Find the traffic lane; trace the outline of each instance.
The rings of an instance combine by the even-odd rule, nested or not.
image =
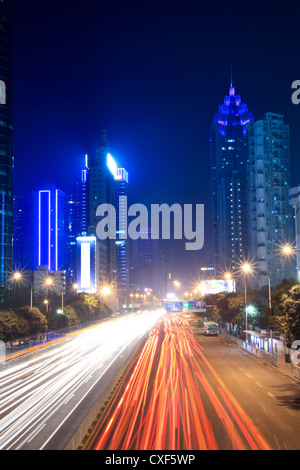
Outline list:
[[[203,353],[224,384],[228,388],[257,427],[270,444],[274,450],[285,449],[296,450],[300,449],[300,437],[298,431],[300,424],[300,385],[293,379],[283,374],[275,367],[256,357],[226,340],[222,336],[214,337],[207,337],[199,333],[195,336],[203,349]]]
[[[48,428],[44,436],[39,436],[39,441],[30,443],[30,448],[37,448],[45,450],[64,450],[67,446],[87,415],[94,407],[101,397],[103,402],[105,401],[111,388],[111,384],[115,382],[125,364],[127,364],[135,350],[141,343],[141,339],[130,342],[131,344],[121,348],[95,371],[95,373],[86,378],[85,388],[81,388],[80,394],[74,394],[69,400],[67,399],[63,409],[58,410],[56,419],[51,419],[51,425],[52,429]],[[147,340],[144,337],[142,341]]]
[[[0,405],[1,411],[0,444],[1,448],[21,448],[28,445],[35,449],[40,449],[41,445],[36,443],[36,439],[40,440],[42,435],[45,436],[42,447],[52,437],[53,428],[59,430],[61,425],[69,418],[67,401],[72,399],[72,392],[76,392],[73,418],[77,423],[79,414],[77,409],[86,395],[86,390],[90,385],[90,376],[94,374],[96,384],[104,369],[106,374],[113,372],[105,369],[103,362],[114,356],[110,365],[114,365],[122,347],[134,347],[135,341],[143,338],[146,332],[151,330],[157,319],[155,314],[119,320],[110,325],[106,324],[80,333],[54,347],[50,347],[13,361],[13,365],[8,361],[2,371],[0,383],[1,390]],[[126,362],[126,355],[120,358],[120,364]],[[59,449],[63,446],[61,440]]]
[[[167,316],[164,320],[164,337],[161,336],[161,330],[152,332],[142,353],[124,385],[125,393],[122,389],[115,399],[107,413],[107,418],[98,429],[89,448],[101,450],[107,448],[113,450],[145,449],[149,450],[158,449],[191,449],[269,449],[269,446],[237,403],[233,401],[229,390],[220,387],[220,381],[215,372],[208,364],[186,323],[181,316]]]

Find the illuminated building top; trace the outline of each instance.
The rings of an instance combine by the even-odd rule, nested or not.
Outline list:
[[[214,118],[214,122],[220,124],[224,126],[243,126],[253,120],[253,113],[248,111],[247,104],[241,103],[241,97],[235,94],[235,87],[231,84],[229,90],[229,95],[226,95],[224,99],[224,104],[219,105],[219,111],[215,114]]]

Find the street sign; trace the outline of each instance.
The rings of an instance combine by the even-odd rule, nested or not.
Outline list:
[[[183,310],[183,303],[181,302],[169,302],[165,303],[165,308],[166,312],[171,312],[175,313],[182,312]]]
[[[184,308],[186,308],[190,311],[197,313],[197,312],[201,313],[205,313],[206,311],[206,302],[204,301],[191,301],[183,304]]]

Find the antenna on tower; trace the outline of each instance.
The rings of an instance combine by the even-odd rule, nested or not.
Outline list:
[[[232,74],[232,65],[231,67],[231,89],[233,87],[233,83]]]

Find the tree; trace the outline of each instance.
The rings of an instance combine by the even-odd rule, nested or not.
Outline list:
[[[29,325],[27,320],[18,316],[15,312],[11,311],[2,311],[0,314],[0,341],[6,342],[13,341],[26,336],[29,334]]]
[[[46,332],[48,328],[47,320],[45,316],[41,313],[39,309],[35,307],[31,309],[30,307],[26,306],[27,307],[22,307],[15,310],[16,315],[20,318],[22,318],[28,322],[28,335],[32,336],[41,333]]]
[[[293,281],[285,281],[280,284],[276,290],[273,301],[273,307],[271,312],[269,311],[268,318],[271,326],[279,329],[279,331],[285,335],[288,342],[292,342],[297,339],[300,339],[300,285]]]

